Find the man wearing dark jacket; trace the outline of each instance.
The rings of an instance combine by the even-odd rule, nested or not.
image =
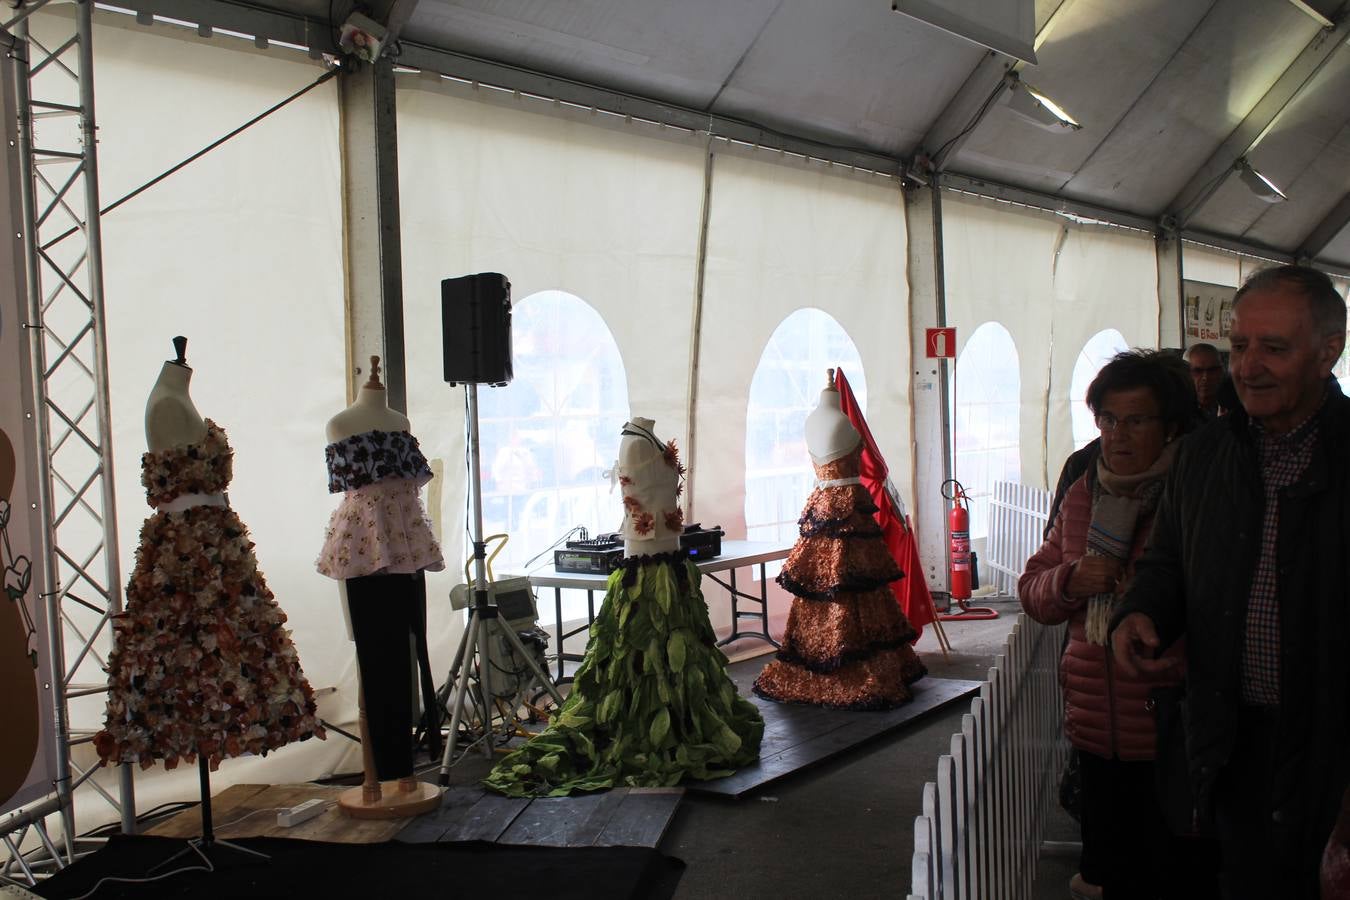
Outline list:
[[[1310,268],[1288,266],[1258,271],[1235,295],[1230,370],[1240,407],[1191,435],[1181,449],[1159,506],[1150,548],[1138,564],[1136,577],[1113,619],[1112,649],[1119,665],[1137,671],[1159,671],[1169,665],[1157,655],[1184,634],[1186,641],[1186,754],[1197,820],[1212,821],[1224,846],[1224,884],[1229,897],[1317,897],[1317,866],[1350,774],[1350,402],[1329,375],[1345,344],[1346,306],[1326,276]]]

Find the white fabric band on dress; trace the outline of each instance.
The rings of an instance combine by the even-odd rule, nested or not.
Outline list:
[[[155,507],[158,512],[175,513],[181,512],[193,507],[202,506],[228,507],[228,503],[224,493],[205,494],[197,493],[181,494],[167,503],[160,504]]]
[[[834,479],[823,481],[816,481],[816,487],[821,488],[838,487],[842,486],[861,485],[862,481],[860,477],[855,476],[846,478]]]

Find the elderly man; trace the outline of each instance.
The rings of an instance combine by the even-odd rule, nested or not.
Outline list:
[[[1169,664],[1157,655],[1182,636],[1186,638],[1185,750],[1197,821],[1214,823],[1224,850],[1224,884],[1229,897],[1317,897],[1317,866],[1350,774],[1350,447],[1350,402],[1329,375],[1346,342],[1346,305],[1325,275],[1310,268],[1286,266],[1256,272],[1235,295],[1230,370],[1240,407],[1186,439],[1160,502],[1150,548],[1138,565],[1136,578],[1115,614],[1112,646],[1117,663],[1129,671],[1162,672]]]
[[[1195,388],[1199,410],[1206,421],[1214,419],[1222,413],[1218,399],[1219,389],[1224,377],[1223,361],[1217,348],[1207,343],[1196,343],[1186,350],[1185,356]]]

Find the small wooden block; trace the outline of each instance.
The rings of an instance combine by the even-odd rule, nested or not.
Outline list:
[[[346,790],[338,798],[339,807],[346,816],[359,819],[388,819],[409,818],[436,810],[441,804],[441,789],[434,785],[418,781],[411,791],[403,790],[398,782],[386,782],[381,784],[381,794],[378,798],[367,799],[364,787],[360,786]]]

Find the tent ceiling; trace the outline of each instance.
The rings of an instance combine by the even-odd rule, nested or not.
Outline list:
[[[1036,0],[1037,65],[1019,67],[1021,78],[1061,104],[1084,126],[1077,132],[1053,132],[1022,119],[1007,107],[1007,94],[993,102],[942,164],[949,171],[1154,219],[1179,212],[1189,190],[1206,198],[1182,218],[1188,228],[1292,255],[1311,249],[1321,261],[1350,269],[1350,240],[1344,224],[1350,174],[1350,59],[1345,26],[1329,32],[1289,0]],[[376,9],[412,8],[402,34],[405,41],[762,126],[798,138],[894,158],[935,151],[923,139],[988,54],[984,48],[891,10],[889,0],[736,0],[370,0]],[[1258,138],[1247,157],[1291,197],[1287,203],[1266,205],[1227,170],[1248,146],[1243,127]],[[329,0],[254,0],[250,5],[327,20]],[[1316,0],[1305,4],[1340,24],[1350,0]],[[198,6],[230,5],[234,0],[188,0]],[[1288,103],[1271,100],[1292,84]],[[340,16],[351,0],[332,0]],[[1308,65],[1312,77],[1289,77]]]

